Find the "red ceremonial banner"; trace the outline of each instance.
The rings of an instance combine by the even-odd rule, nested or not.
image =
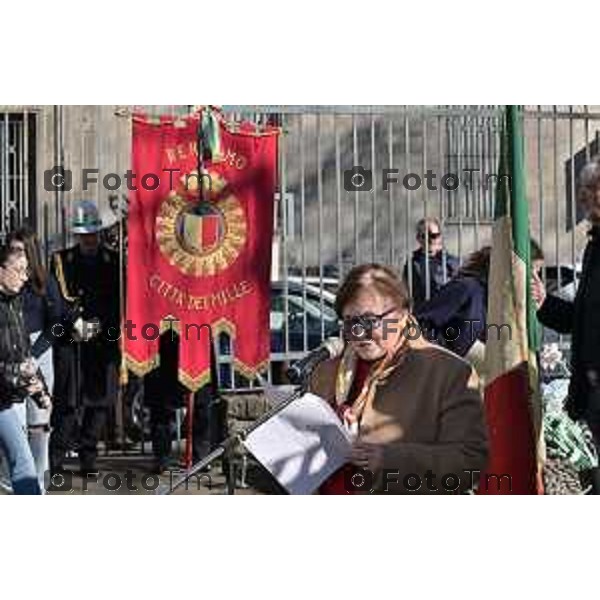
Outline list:
[[[130,194],[128,225],[127,321],[125,325],[124,348],[128,368],[141,377],[159,365],[159,332],[175,330],[180,338],[179,379],[190,391],[196,391],[210,380],[211,355],[209,325],[214,337],[225,331],[231,336],[235,350],[235,368],[250,379],[267,367],[270,353],[269,315],[270,311],[270,283],[278,136],[279,128],[258,129],[252,124],[230,124],[218,117],[222,152],[219,159],[203,164],[203,176],[198,178],[198,116],[179,122],[163,119],[158,123],[135,117],[133,124],[133,172],[138,189]],[[199,179],[203,183],[205,192],[200,198]]]

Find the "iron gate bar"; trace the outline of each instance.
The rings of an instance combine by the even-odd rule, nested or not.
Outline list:
[[[305,119],[304,115],[300,115],[300,149],[301,171],[301,209],[302,249],[302,285],[303,303],[305,307],[307,300],[306,279],[307,276],[306,271],[306,157],[304,129],[305,125],[304,121]],[[304,311],[303,320],[303,349],[306,353],[308,349],[308,316],[307,311]]]
[[[422,141],[423,139],[421,172],[424,174],[427,168],[427,122],[425,118],[421,118],[422,132]],[[425,261],[425,292],[426,298],[431,298],[431,282],[430,277],[431,267],[430,262],[427,258]],[[424,218],[428,220],[429,216],[428,196],[426,192],[425,186],[421,185],[421,192],[422,200],[424,207]],[[430,241],[429,236],[426,232],[425,239],[425,253],[426,257],[429,257],[429,251]]]
[[[353,261],[355,265],[359,255],[359,201],[361,192],[354,192],[354,250]],[[357,116],[353,115],[352,117],[353,165],[356,166],[360,164],[358,139]]]
[[[481,190],[480,186],[473,186],[469,185],[467,188],[467,194],[471,195],[472,208],[474,221],[474,248],[480,248],[480,224]],[[477,116],[477,126],[471,130],[471,149],[476,157],[477,166],[483,165],[482,164],[480,152],[478,127],[480,120]]]
[[[371,165],[370,163],[373,179],[373,191],[371,195],[372,204],[371,211],[372,211],[371,216],[372,225],[371,246],[372,263],[378,262],[377,258],[377,184],[376,147],[375,115],[372,114],[370,121],[371,147]]]
[[[439,218],[441,224],[445,223],[445,212],[444,191],[441,185],[439,188],[438,194],[439,210]],[[442,122],[442,118],[438,116],[437,119],[437,127],[438,129],[437,142],[438,156],[443,156],[443,151]],[[446,245],[444,244],[442,259],[444,263],[447,259],[447,254]],[[447,274],[446,270],[443,270],[443,283],[447,284]]]
[[[323,293],[324,289],[323,281],[324,277],[323,256],[323,238],[324,234],[323,223],[324,216],[323,212],[324,206],[323,173],[322,140],[322,117],[320,114],[317,118],[316,142],[317,146],[316,150],[317,172],[318,221],[317,225],[318,231],[317,247],[319,267],[320,305],[320,324],[321,338],[325,339],[324,301]]]
[[[403,196],[405,201],[404,204],[406,208],[405,231],[405,256],[409,264],[408,273],[408,282],[409,292],[412,297],[413,290],[413,273],[411,257],[409,243],[410,245],[411,233],[410,225],[412,220],[411,215],[411,208],[412,204],[410,201],[408,189],[403,185]],[[404,119],[405,147],[405,162],[406,172],[410,173],[410,151],[411,147],[410,138],[410,123],[408,113],[404,112]]]
[[[1,152],[3,168],[2,177],[2,182],[1,203],[0,208],[3,222],[0,225],[1,232],[8,232],[10,225],[9,219],[10,215],[8,182],[9,166],[8,155],[9,151],[8,142],[8,129],[9,117],[8,112],[4,114],[2,133],[2,147]]]
[[[396,245],[395,228],[394,224],[395,220],[394,201],[393,186],[389,185],[388,188],[388,200],[389,222],[390,252],[390,264],[395,264],[395,249]],[[388,168],[393,170],[394,160],[394,153],[393,132],[394,134],[393,120],[390,119],[388,123]]]
[[[554,185],[554,189],[558,190],[558,132],[557,127],[558,123],[558,119],[553,119],[553,165]],[[557,225],[555,232],[556,252],[556,257],[558,269],[558,284],[559,288],[562,287],[562,272],[560,258],[560,232]],[[560,205],[555,197],[555,215],[557,224],[560,222]]]
[[[336,184],[336,193],[335,197],[336,205],[336,255],[338,267],[338,277],[342,278],[344,274],[342,247],[341,239],[342,235],[342,184],[341,161],[341,145],[339,123],[339,119],[335,118],[334,119],[335,153],[336,177],[335,186]]]
[[[571,118],[569,121],[569,156],[572,157],[570,162],[571,184],[571,217],[572,221],[571,226],[571,263],[575,268],[576,260],[576,225],[577,211],[575,195],[576,186],[575,177],[574,145],[573,137],[574,131],[574,123]],[[577,289],[577,279],[575,276],[575,286]],[[569,109],[572,114],[572,105]]]
[[[289,281],[288,274],[289,270],[288,257],[289,231],[288,227],[289,221],[289,212],[295,210],[294,206],[290,207],[288,201],[287,178],[287,136],[282,135],[279,141],[280,147],[280,204],[283,215],[281,227],[282,237],[282,246],[281,250],[283,267],[282,272],[278,272],[278,281],[283,278],[284,286],[284,315],[289,315]],[[282,328],[284,335],[284,349],[286,354],[290,352],[290,338],[289,323],[285,323],[285,316]],[[287,124],[285,115],[282,120],[282,126],[285,128]]]

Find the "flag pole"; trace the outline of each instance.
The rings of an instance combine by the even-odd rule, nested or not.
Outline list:
[[[193,428],[195,392],[188,392],[186,402],[187,416],[186,439],[184,464],[188,471],[193,465]],[[198,111],[197,146],[197,161],[198,183],[198,201],[201,203],[205,201],[203,178],[203,155],[204,151],[203,142],[203,130],[202,132],[204,106]]]

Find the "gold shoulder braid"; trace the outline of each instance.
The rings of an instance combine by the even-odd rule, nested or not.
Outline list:
[[[65,280],[63,266],[61,257],[59,253],[54,255],[55,266],[57,279],[64,299],[69,302],[75,303],[78,299],[70,294]]]

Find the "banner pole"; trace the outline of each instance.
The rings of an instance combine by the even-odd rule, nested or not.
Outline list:
[[[198,181],[198,198],[200,203],[204,202],[205,198],[203,180],[203,168],[204,164],[203,155],[204,151],[203,142],[203,123],[204,107],[198,112],[198,116],[197,145],[197,152],[198,156],[197,159]]]
[[[192,468],[193,462],[193,430],[194,408],[194,393],[190,392],[187,396],[187,411],[186,434],[186,440],[184,464],[187,471]]]
[[[121,441],[124,452],[127,444],[125,426],[126,421],[125,390],[128,383],[128,373],[126,364],[125,349],[125,342],[123,334],[123,325],[125,321],[125,279],[124,275],[125,263],[125,247],[124,238],[125,232],[123,211],[122,194],[119,194],[119,222],[118,229],[119,251],[119,320],[121,329],[119,332],[119,344],[120,356],[118,378],[118,393],[117,406],[120,407],[122,424],[121,433]]]

